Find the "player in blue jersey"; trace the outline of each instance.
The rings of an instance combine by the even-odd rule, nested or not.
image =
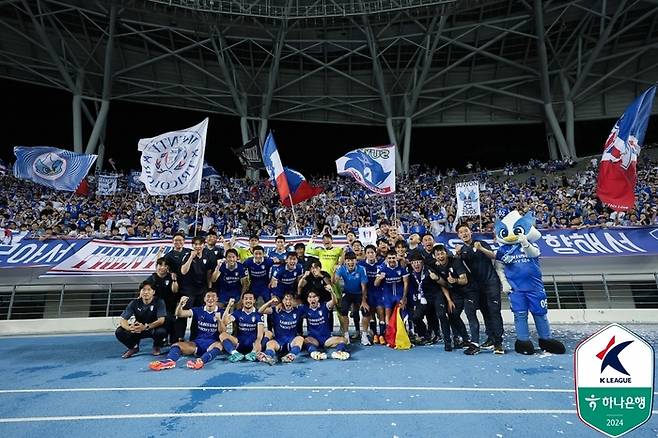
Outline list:
[[[403,309],[406,305],[409,283],[408,279],[409,275],[407,270],[401,267],[398,262],[395,250],[389,250],[386,256],[386,261],[379,269],[375,282],[377,286],[381,285],[383,289],[383,302],[385,310],[385,322],[389,321],[395,305],[399,303]]]
[[[278,235],[275,239],[275,248],[269,250],[267,256],[271,258],[274,264],[275,265],[279,266],[285,263],[287,254],[286,241],[284,235]],[[251,251],[255,251],[255,248]]]
[[[308,294],[308,305],[299,306],[307,323],[307,335],[304,339],[304,344],[309,352],[312,359],[317,360],[323,360],[327,358],[327,353],[317,350],[320,348],[330,348],[335,347],[336,351],[332,352],[332,358],[340,360],[346,360],[351,356],[346,350],[345,338],[338,336],[332,336],[329,316],[333,311],[335,303],[335,296],[332,295],[331,300],[325,303],[321,303],[317,292],[311,290]]]
[[[299,280],[303,274],[303,269],[301,265],[297,263],[297,254],[294,252],[289,252],[286,256],[286,260],[285,264],[273,269],[270,285],[271,293],[276,296],[281,301],[285,292],[297,292],[297,289]]]
[[[365,269],[357,264],[356,254],[350,251],[345,254],[345,264],[340,266],[334,271],[333,278],[333,282],[341,285],[343,294],[341,298],[339,311],[341,329],[345,337],[346,343],[349,343],[349,321],[348,316],[350,309],[354,312],[358,312],[362,308],[366,314],[369,309],[367,302],[367,287],[368,278]],[[362,342],[367,341],[367,325],[359,327],[355,324],[355,330],[360,330]]]
[[[258,353],[257,357],[259,361],[267,363],[271,365],[275,364],[277,360],[277,353],[284,354],[281,360],[285,363],[289,363],[293,362],[301,350],[304,341],[304,337],[297,335],[297,330],[299,323],[302,319],[302,313],[295,304],[294,294],[291,292],[286,292],[280,304],[277,297],[273,297],[259,309],[259,313],[271,315],[274,321],[273,327],[274,333],[269,333],[265,336],[272,339],[266,343],[265,351]]]
[[[243,292],[247,290],[248,284],[247,274],[244,265],[238,261],[238,252],[234,249],[230,249],[226,251],[224,263],[218,264],[211,277],[211,281],[214,286],[216,281],[219,291],[219,301],[220,307],[224,307],[230,299],[238,300]]]
[[[385,345],[386,343],[384,336],[385,332],[385,323],[384,321],[385,315],[382,286],[375,286],[375,281],[380,265],[377,260],[377,251],[375,245],[367,245],[365,249],[365,260],[358,262],[365,270],[368,278],[367,289],[367,301],[369,310],[364,317],[364,327],[369,325],[373,335],[373,343],[378,344]],[[370,345],[370,341],[366,338],[367,343],[362,339],[362,345]],[[378,318],[379,324],[375,324]]]
[[[248,274],[250,283],[249,289],[255,294],[256,299],[261,298],[265,302],[270,299],[270,292],[269,287],[271,271],[273,264],[272,259],[264,256],[264,250],[262,246],[259,245],[253,248],[253,256],[246,260],[244,264]]]
[[[228,327],[229,324],[233,324],[233,336],[225,331],[220,334],[220,339],[225,350],[229,355],[229,362],[237,362],[245,359],[249,361],[255,361],[257,357],[257,353],[262,350],[262,343],[264,335],[264,326],[263,317],[254,306],[255,301],[255,297],[253,292],[248,291],[243,293],[241,298],[242,304],[242,309],[238,309],[230,313],[235,302],[234,298],[230,300],[222,318],[224,326]]]
[[[204,297],[205,306],[188,309],[184,309],[189,297],[183,295],[176,309],[176,317],[187,318],[193,317],[197,326],[197,337],[192,341],[181,341],[172,345],[165,360],[151,362],[148,367],[152,370],[159,371],[174,368],[181,355],[197,355],[197,360],[187,362],[188,368],[199,369],[218,356],[222,349],[222,345],[219,341],[219,333],[224,329],[217,305],[217,293],[213,290],[209,290]]]

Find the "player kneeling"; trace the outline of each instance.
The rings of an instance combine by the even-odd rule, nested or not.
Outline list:
[[[298,308],[299,306],[294,305],[294,297],[292,293],[288,292],[283,295],[282,303],[279,303],[278,298],[274,297],[260,307],[259,313],[271,315],[273,319],[273,327],[274,333],[268,332],[264,337],[273,339],[266,343],[265,352],[258,353],[257,359],[270,365],[274,365],[277,360],[277,354],[283,354],[281,361],[285,363],[289,363],[293,362],[301,350],[304,340],[302,336],[297,335],[298,322],[302,320],[302,314]]]
[[[226,331],[220,334],[220,340],[224,348],[229,355],[229,362],[237,362],[245,359],[249,361],[255,361],[258,353],[262,351],[262,344],[264,333],[264,327],[263,316],[254,308],[255,297],[253,292],[248,291],[243,293],[241,298],[242,304],[242,309],[238,309],[229,314],[232,308],[235,303],[235,299],[230,299],[222,319],[225,326],[233,323],[233,331],[234,335],[228,334]]]
[[[335,297],[332,293],[331,301],[324,303],[320,303],[318,292],[310,291],[307,298],[308,305],[299,306],[303,316],[307,322],[308,335],[304,339],[304,344],[314,360],[323,360],[327,358],[327,354],[318,350],[318,348],[330,348],[335,347],[337,350],[331,353],[332,358],[340,360],[346,360],[351,356],[346,350],[345,338],[341,336],[332,336],[329,321],[329,315],[333,310],[335,303]]]
[[[204,298],[205,307],[197,307],[187,310],[183,308],[188,301],[189,297],[183,295],[175,310],[176,317],[187,318],[194,316],[197,326],[197,337],[192,341],[181,341],[172,345],[165,360],[151,362],[148,367],[152,370],[157,371],[174,368],[181,355],[196,355],[198,359],[187,361],[187,368],[199,369],[217,357],[222,350],[222,346],[219,340],[219,334],[223,329],[217,303],[217,295],[215,291],[207,291]]]

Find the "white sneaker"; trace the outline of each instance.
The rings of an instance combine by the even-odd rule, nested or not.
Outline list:
[[[315,351],[310,353],[310,355],[312,359],[317,360],[323,360],[327,359],[327,357],[326,353],[317,351]]]
[[[366,333],[362,333],[361,338],[361,345],[365,346],[369,346],[372,345]]]
[[[331,357],[334,359],[341,360],[345,360],[349,359],[350,355],[348,352],[344,351],[334,351],[333,353],[332,351]]]

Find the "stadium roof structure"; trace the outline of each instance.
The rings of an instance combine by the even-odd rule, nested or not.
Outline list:
[[[658,79],[658,0],[234,0],[5,0],[0,2],[0,77],[68,90],[73,98],[74,150],[103,153],[104,126],[111,102],[120,100],[240,116],[243,141],[257,135],[264,139],[269,120],[278,120],[382,126],[398,149],[398,169],[408,169],[413,127],[497,124],[545,123],[551,157],[576,157],[573,129],[575,120],[617,117],[634,97]],[[94,128],[83,145],[81,125],[86,119]]]

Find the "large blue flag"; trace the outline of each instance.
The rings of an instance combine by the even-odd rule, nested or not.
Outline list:
[[[213,176],[217,176],[221,175],[219,173],[213,166],[206,162],[204,162],[203,167],[202,179],[209,178]]]
[[[16,178],[26,179],[58,190],[75,191],[81,182],[86,176],[98,155],[79,154],[53,147],[33,147],[15,146],[14,151],[16,159],[14,166],[14,174]]]

